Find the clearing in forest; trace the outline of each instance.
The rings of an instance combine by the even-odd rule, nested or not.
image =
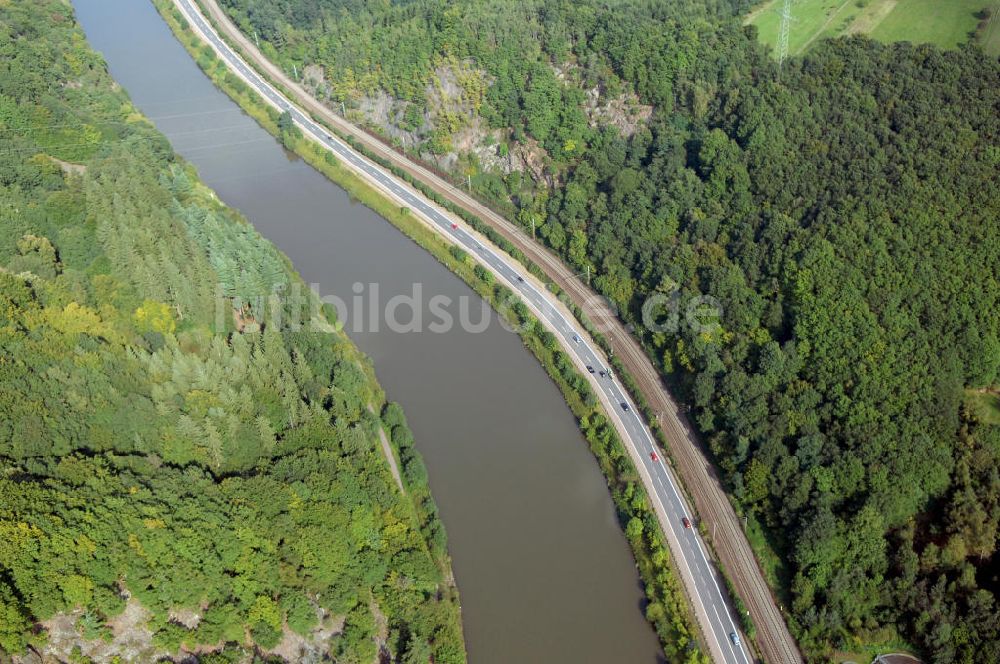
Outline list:
[[[1000,12],[1000,0],[793,0],[789,44],[789,55],[801,54],[819,39],[861,33],[883,42],[906,41],[917,43],[929,42],[951,49],[971,40],[977,40],[988,53],[1000,54],[1000,31],[996,14]],[[777,49],[784,0],[766,0],[748,13],[745,20],[758,28],[760,41]]]

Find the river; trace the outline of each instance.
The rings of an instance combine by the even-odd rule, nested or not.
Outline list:
[[[283,148],[211,83],[175,39],[152,5],[142,0],[72,0],[91,45],[103,53],[116,80],[225,202],[239,210],[287,255],[306,282],[346,303],[347,331],[360,348],[373,359],[378,378],[391,399],[401,402],[429,471],[431,488],[449,536],[449,548],[461,596],[466,641],[471,664],[653,663],[662,661],[662,652],[642,613],[644,599],[636,570],[599,469],[557,389],[516,335],[504,329],[492,314],[483,326],[483,301],[461,281],[382,218],[360,204]],[[399,325],[420,331],[399,331],[385,317],[369,318],[388,307]],[[471,324],[440,325],[442,308],[457,322],[463,317]],[[400,296],[417,300],[415,308]]]

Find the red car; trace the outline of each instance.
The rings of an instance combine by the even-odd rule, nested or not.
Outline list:
[[[452,223],[451,225],[452,229],[456,229],[458,228],[458,224],[456,223]]]
[[[683,517],[682,522],[682,523],[686,529],[690,529],[691,527],[691,523],[688,517]]]
[[[650,453],[651,460],[656,463],[658,460],[658,456],[655,451],[654,451]]]

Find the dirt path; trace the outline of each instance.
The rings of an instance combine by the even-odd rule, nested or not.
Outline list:
[[[846,7],[850,4],[851,0],[845,0],[826,20],[809,38],[800,48],[796,49],[795,54],[803,53],[814,41],[822,35],[843,10]]]
[[[384,427],[379,426],[379,434],[382,450],[390,468],[390,470],[401,492],[405,495],[406,493],[405,489],[394,453]],[[372,414],[376,412],[370,403],[367,408]]]
[[[379,428],[379,435],[383,452],[387,460],[392,474],[399,487],[401,492],[405,495],[405,490],[394,454],[384,428]]]
[[[870,34],[893,10],[897,4],[897,0],[886,0],[872,7],[870,6],[866,8],[853,20],[851,24],[843,34],[847,35],[852,34]]]
[[[668,392],[655,368],[638,343],[627,331],[604,300],[588,288],[560,259],[532,240],[517,226],[418,163],[399,153],[363,130],[349,123],[316,100],[264,56],[221,10],[215,0],[197,0],[221,32],[245,57],[293,96],[294,100],[320,120],[356,139],[368,149],[386,159],[446,198],[482,219],[519,249],[573,300],[612,343],[615,352],[633,377],[650,407],[663,416],[661,425],[669,442],[669,450],[684,484],[709,532],[717,533],[713,545],[721,564],[749,611],[757,630],[757,642],[766,662],[799,663],[802,659],[757,564],[749,544],[712,463]]]
[[[768,0],[751,10],[743,19],[743,25],[749,25],[760,15],[774,7],[776,0]]]

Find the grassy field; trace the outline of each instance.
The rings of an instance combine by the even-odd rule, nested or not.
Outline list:
[[[987,52],[1000,56],[1000,17],[1000,0],[793,0],[789,42],[789,55],[801,54],[819,39],[863,32],[882,42],[907,41],[918,43],[930,42],[946,48],[952,48],[973,38],[978,40]],[[756,25],[762,42],[777,48],[784,0],[765,0],[747,15],[746,22]],[[994,15],[976,37],[972,37],[980,23],[979,12],[988,7]]]
[[[981,421],[996,425],[1000,425],[1000,393],[996,392],[987,392],[976,390],[966,390],[966,402],[969,406],[977,415]]]

